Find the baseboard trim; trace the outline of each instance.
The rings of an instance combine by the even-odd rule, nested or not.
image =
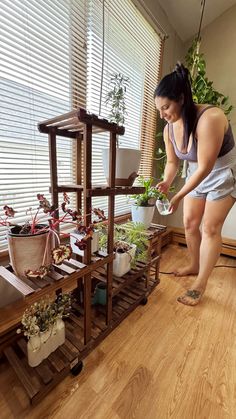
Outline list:
[[[222,239],[222,243],[221,254],[233,257],[236,257],[236,240],[231,239],[223,237]],[[185,233],[183,228],[173,228],[171,229],[172,233],[172,243],[180,244],[184,244],[186,245]]]

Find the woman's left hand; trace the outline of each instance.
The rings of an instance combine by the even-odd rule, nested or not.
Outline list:
[[[179,198],[178,195],[175,195],[170,201],[169,211],[172,213],[174,213],[177,209],[181,200],[180,196]]]

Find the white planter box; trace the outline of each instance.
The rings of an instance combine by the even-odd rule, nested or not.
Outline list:
[[[64,321],[60,318],[58,318],[53,326],[48,330],[44,332],[40,332],[40,335],[31,336],[27,343],[27,347],[28,363],[31,367],[35,367],[41,363],[45,359],[60,346],[64,344],[65,340],[65,325]]]
[[[131,209],[132,217],[132,221],[137,222],[143,223],[147,229],[149,227],[152,221],[155,209],[155,206],[146,206],[148,207],[142,206],[132,205]]]
[[[41,340],[39,335],[35,335],[37,336],[31,336],[28,341],[27,344],[27,352],[28,362],[29,366],[34,367],[38,366],[43,360],[43,355],[41,347]]]
[[[118,277],[121,277],[131,269],[131,260],[134,258],[136,250],[136,245],[131,245],[131,249],[127,252],[126,253],[122,253],[116,252],[114,261],[113,262],[113,274]]]
[[[83,238],[83,235],[79,234],[74,231],[71,233],[70,234],[70,244],[72,248],[73,253],[77,254],[81,256],[84,256],[84,251],[79,249],[78,246],[75,245],[75,243],[77,239],[80,240]],[[99,235],[98,231],[93,232],[93,236],[91,242],[91,253],[94,253],[98,251],[99,249]]]

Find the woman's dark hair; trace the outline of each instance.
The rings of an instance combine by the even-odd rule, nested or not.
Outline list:
[[[177,63],[175,68],[173,72],[165,76],[159,83],[156,88],[154,92],[154,98],[157,96],[162,97],[166,97],[170,100],[177,102],[179,102],[183,96],[183,103],[182,114],[184,122],[185,132],[186,134],[184,140],[185,145],[187,145],[189,140],[190,135],[193,131],[196,118],[197,111],[193,101],[192,93],[191,88],[190,77],[188,69],[184,67],[181,63]]]

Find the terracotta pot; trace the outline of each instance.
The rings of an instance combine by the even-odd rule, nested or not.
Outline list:
[[[52,239],[49,235],[49,231],[44,231],[44,232],[32,235],[23,234],[19,235],[19,227],[15,225],[8,234],[8,245],[10,260],[11,265],[15,273],[19,278],[24,279],[26,278],[25,271],[30,270],[34,271],[38,269],[42,266],[44,257],[45,254],[44,266],[49,266],[51,262]],[[42,228],[44,227],[42,224]]]

